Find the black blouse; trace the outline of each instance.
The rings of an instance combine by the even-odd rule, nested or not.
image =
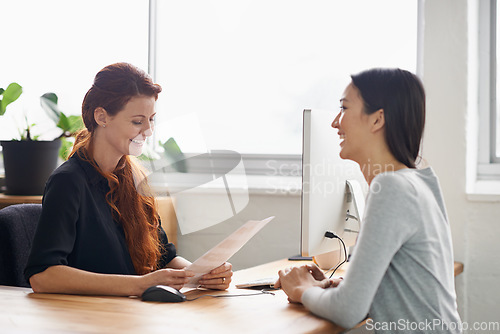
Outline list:
[[[89,163],[81,159],[76,154],[56,169],[47,182],[43,198],[43,207],[25,272],[25,276],[28,282],[30,277],[54,265],[65,265],[84,270],[97,273],[135,275],[136,273],[129,252],[122,226],[113,219],[111,207],[107,204],[105,196],[109,189],[108,181]],[[159,233],[163,251],[159,266],[163,269],[176,255],[175,245],[168,243],[168,238],[160,226]]]

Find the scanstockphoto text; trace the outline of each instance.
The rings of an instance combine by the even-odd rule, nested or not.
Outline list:
[[[444,331],[464,331],[469,330],[474,332],[485,331],[500,331],[500,322],[475,322],[470,324],[466,322],[446,322],[441,319],[434,319],[417,322],[404,319],[399,319],[398,321],[390,322],[376,322],[372,319],[368,319],[366,322],[366,330],[385,331],[409,331],[413,332],[426,331],[435,331],[439,332]]]

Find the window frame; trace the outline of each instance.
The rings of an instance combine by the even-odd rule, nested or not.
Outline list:
[[[498,130],[496,126],[497,110],[497,74],[496,53],[497,36],[496,32],[497,20],[497,0],[479,1],[478,21],[479,25],[478,33],[479,61],[478,104],[479,111],[478,130],[478,153],[477,176],[477,180],[500,180],[500,157],[496,157],[496,138]]]

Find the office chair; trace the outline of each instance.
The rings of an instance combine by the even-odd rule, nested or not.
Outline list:
[[[4,285],[24,287],[30,287],[29,283],[25,280],[23,272],[27,262],[31,248],[35,232],[42,209],[42,204],[17,204],[6,207],[0,210],[0,285]]]

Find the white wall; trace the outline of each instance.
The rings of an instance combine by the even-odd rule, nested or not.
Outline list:
[[[467,314],[466,306],[467,302],[464,298],[468,269],[468,264],[466,260],[467,249],[465,239],[465,230],[468,204],[465,193],[465,186],[466,136],[464,135],[467,113],[467,5],[467,1],[439,1],[425,1],[424,13],[425,17],[424,29],[423,62],[423,79],[426,90],[427,104],[426,126],[423,145],[423,156],[435,170],[440,179],[448,211],[454,245],[455,259],[465,263],[466,274],[459,277],[456,281],[457,294],[459,299],[459,310],[464,321]]]
[[[468,160],[476,158],[477,147],[468,146],[468,141],[477,142],[476,138],[468,138],[465,133],[470,129],[469,124],[477,119],[477,87],[472,83],[476,82],[477,59],[473,48],[477,45],[476,35],[469,36],[468,22],[474,25],[477,1],[472,0],[433,0],[424,2],[425,23],[424,30],[424,59],[423,78],[427,94],[427,119],[423,155],[434,168],[440,179],[448,211],[454,243],[455,259],[464,263],[466,271],[455,280],[461,317],[471,326],[474,322],[493,321],[500,321],[498,306],[500,302],[500,257],[497,255],[500,249],[496,236],[500,234],[500,197],[490,196],[488,201],[469,201],[466,191],[466,184]],[[477,135],[476,131],[469,131],[468,135]],[[470,17],[468,10],[473,11]],[[472,35],[476,31],[473,26]],[[473,49],[469,53],[469,46]]]
[[[259,220],[271,216],[275,216],[274,220],[269,223],[237,253],[230,260],[236,270],[246,268],[275,260],[286,258],[300,253],[300,194],[296,193],[288,194],[273,194],[270,188],[267,194],[266,191],[251,192],[248,206],[234,217],[224,222],[200,231],[185,235],[178,235],[178,250],[181,255],[192,261],[203,254],[248,220]],[[202,215],[216,205],[216,201],[220,200],[217,196],[203,195],[202,206],[195,209]]]
[[[477,103],[475,89],[475,65],[473,60],[474,52],[469,53],[469,41],[473,47],[475,40],[468,37],[468,9],[475,10],[476,0],[428,0],[423,2],[425,16],[423,54],[423,78],[427,94],[427,119],[423,150],[423,155],[433,167],[440,178],[449,216],[454,245],[455,259],[464,263],[465,272],[456,278],[459,311],[463,320],[472,326],[474,322],[500,321],[498,306],[500,302],[500,252],[500,243],[496,240],[500,233],[500,197],[489,197],[488,201],[469,201],[466,191],[467,161],[474,157],[476,148],[469,147],[466,132],[469,124],[474,121]],[[247,220],[275,215],[277,218],[231,260],[238,269],[299,253],[300,233],[300,197],[296,195],[274,195],[258,193],[251,194],[249,206],[235,217],[223,223],[199,232],[179,237],[179,252],[192,261]],[[209,196],[204,207],[198,210],[210,210]]]

